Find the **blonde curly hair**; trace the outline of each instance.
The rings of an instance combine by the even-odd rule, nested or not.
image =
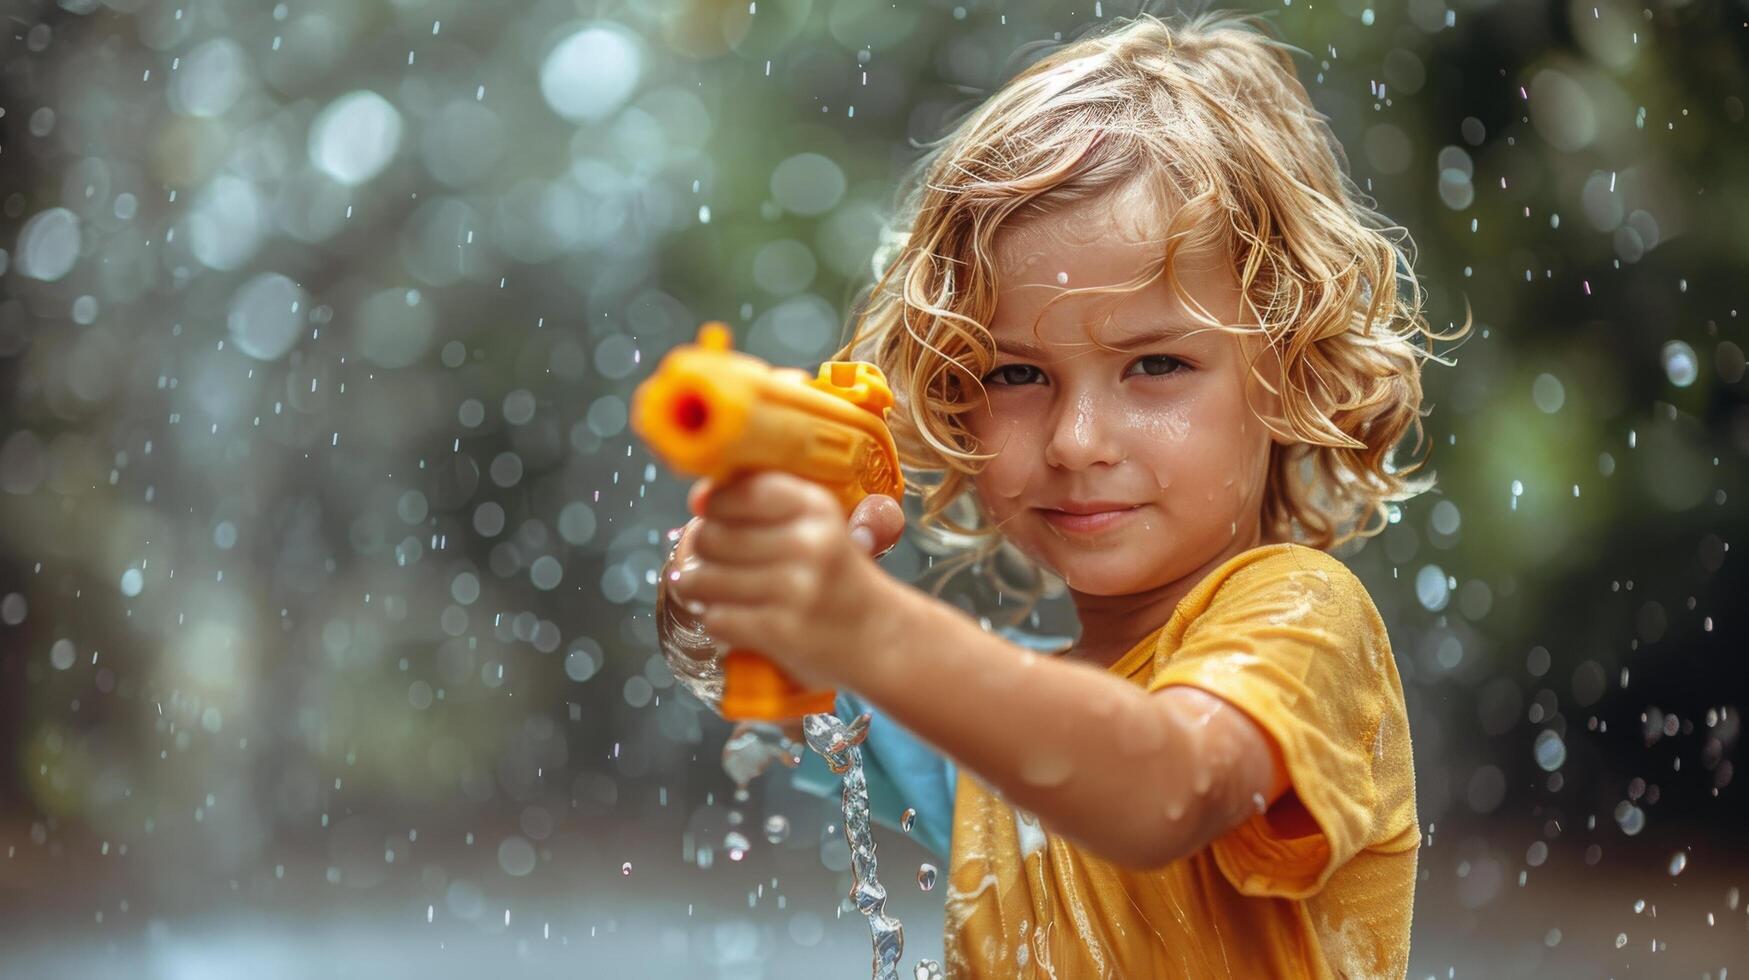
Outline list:
[[[1272,445],[1261,515],[1265,540],[1297,541],[1326,551],[1384,530],[1390,505],[1432,488],[1432,477],[1409,479],[1423,463],[1395,466],[1392,452],[1411,427],[1422,445],[1420,358],[1438,359],[1430,342],[1467,333],[1435,334],[1422,316],[1423,292],[1410,271],[1407,234],[1374,211],[1346,172],[1346,156],[1296,75],[1289,45],[1274,37],[1260,16],[1208,10],[1164,20],[1148,12],[1107,22],[1035,60],[933,142],[902,183],[897,207],[873,259],[874,280],[857,299],[852,335],[833,358],[872,361],[889,377],[898,402],[888,419],[937,553],[964,551],[956,569],[1004,549],[968,484],[987,458],[957,417],[976,407],[967,394],[994,365],[994,343],[989,330],[998,294],[992,244],[1005,222],[1050,213],[1151,178],[1179,205],[1168,222],[1160,272],[1127,288],[1142,289],[1163,275],[1189,310],[1200,310],[1171,271],[1176,253],[1210,244],[1226,249],[1258,323],[1236,327],[1193,313],[1211,328],[1259,334],[1279,369],[1282,422],[1259,418],[1293,443]],[[996,586],[1035,600],[1052,577],[1009,546],[1006,558],[1034,583],[998,577]],[[1253,361],[1250,372],[1268,391],[1276,391]],[[1016,620],[1032,603],[1008,607]]]

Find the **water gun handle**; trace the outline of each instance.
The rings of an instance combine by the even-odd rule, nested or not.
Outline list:
[[[830,361],[821,365],[816,377],[796,368],[775,367],[757,357],[733,351],[728,326],[714,321],[702,324],[696,343],[674,348],[633,394],[631,427],[669,467],[684,475],[711,477],[716,483],[753,470],[779,469],[816,482],[836,495],[847,520],[857,504],[872,492],[901,498],[903,485],[896,448],[884,419],[894,400],[883,375],[875,365],[859,361]],[[806,690],[769,659],[753,649],[732,649],[723,659],[723,695],[717,710],[729,720],[782,721],[833,709],[837,692]]]

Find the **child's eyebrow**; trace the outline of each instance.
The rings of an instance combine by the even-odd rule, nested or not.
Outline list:
[[[1181,323],[1106,340],[1106,345],[1119,351],[1130,351],[1160,343],[1183,339],[1191,330]],[[996,337],[995,348],[1000,352],[1036,359],[1046,359],[1048,355],[1045,349],[1027,342]],[[1088,351],[1100,349],[1090,340],[1083,344],[1078,344],[1073,348],[1079,351],[1084,347]]]

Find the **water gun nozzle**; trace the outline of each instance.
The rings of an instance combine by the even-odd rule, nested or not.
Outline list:
[[[696,433],[705,429],[711,416],[709,402],[696,391],[685,391],[676,396],[671,403],[672,418],[677,428],[687,433]]]

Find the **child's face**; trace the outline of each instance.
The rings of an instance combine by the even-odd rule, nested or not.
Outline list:
[[[1138,292],[1066,297],[1044,313],[1035,338],[1032,324],[1046,301],[1065,289],[1120,284],[1139,275],[1164,247],[1143,241],[1165,226],[1166,215],[1143,193],[1122,191],[998,232],[995,248],[1000,287],[992,331],[998,348],[995,366],[983,380],[989,404],[971,392],[977,408],[962,417],[984,452],[998,452],[974,482],[983,506],[1011,542],[1060,576],[1079,594],[1127,595],[1165,586],[1259,542],[1259,519],[1272,437],[1245,402],[1246,364],[1262,341],[1207,328],[1194,337],[1131,344],[1131,338],[1163,329],[1198,327],[1162,277]],[[1178,254],[1175,270],[1186,291],[1223,324],[1255,324],[1227,258],[1213,251]],[[1134,508],[1097,526],[1076,526],[1054,510],[1093,501]],[[1256,410],[1278,415],[1279,400],[1259,385],[1251,386]],[[1271,385],[1278,385],[1272,354],[1257,359]],[[1042,344],[1043,350],[1021,353],[1016,346]],[[1111,348],[1105,351],[1089,340],[1090,331]]]

